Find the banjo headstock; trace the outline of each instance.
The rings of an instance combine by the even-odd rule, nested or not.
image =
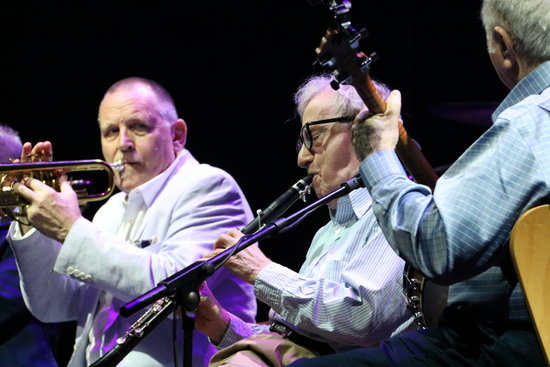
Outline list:
[[[316,50],[317,58],[315,65],[325,71],[331,72],[335,78],[332,84],[333,89],[338,89],[340,84],[350,84],[355,86],[370,111],[374,113],[382,113],[385,109],[385,103],[370,80],[369,71],[371,64],[378,59],[376,52],[368,56],[360,50],[362,40],[366,39],[368,32],[364,29],[357,31],[351,24],[351,4],[348,0],[338,1],[327,1],[333,16],[333,25],[326,32]]]
[[[315,64],[332,73],[336,77],[331,86],[337,90],[340,84],[349,84],[353,86],[371,113],[376,114],[384,113],[387,105],[369,75],[370,66],[377,58],[376,53],[368,56],[360,50],[361,42],[368,35],[366,30],[357,31],[351,24],[351,4],[349,0],[325,0],[316,2],[328,5],[333,16],[333,24],[325,34],[316,50],[317,58]],[[399,140],[395,150],[405,166],[417,182],[427,185],[433,189],[437,180],[437,175],[420,151],[418,146],[401,125],[399,132]],[[363,141],[367,138],[364,129],[364,124],[354,124],[352,136],[354,142]]]

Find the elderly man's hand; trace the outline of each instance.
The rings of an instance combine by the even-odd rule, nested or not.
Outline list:
[[[62,174],[59,178],[61,192],[58,192],[36,179],[28,178],[24,179],[21,184],[14,185],[15,191],[29,201],[30,205],[27,208],[27,217],[30,223],[35,228],[45,235],[60,242],[64,241],[75,221],[81,217],[77,196],[68,181],[66,176]]]
[[[362,160],[371,153],[386,149],[395,149],[399,138],[399,128],[402,123],[400,119],[401,99],[400,91],[394,90],[387,99],[386,111],[382,114],[370,115],[369,110],[364,110],[359,113],[354,123],[352,137],[352,141],[358,158]]]
[[[195,318],[195,327],[204,334],[209,337],[214,344],[218,344],[220,342],[228,327],[230,318],[229,314],[219,303],[210,290],[205,282],[201,286],[200,291],[200,301]],[[180,307],[177,312],[181,315],[182,311]]]
[[[254,284],[257,276],[263,268],[272,262],[259,248],[257,244],[254,244],[235,254],[225,263],[225,267],[237,276],[250,284]],[[227,248],[234,246],[243,234],[239,230],[234,229],[225,234],[221,235],[215,242],[215,250],[206,257],[211,257],[223,251]]]
[[[27,218],[31,225],[47,236],[61,242],[63,242],[72,226],[77,219],[81,217],[77,196],[67,179],[66,175],[59,176],[60,192],[55,191],[53,188],[36,179],[26,177],[21,182],[14,185],[14,191],[27,200],[31,204],[26,208],[27,214]],[[50,142],[39,142],[34,147],[29,143],[24,143],[21,159],[22,163],[51,161],[52,157],[52,148]],[[29,228],[25,226],[20,227],[24,234]]]

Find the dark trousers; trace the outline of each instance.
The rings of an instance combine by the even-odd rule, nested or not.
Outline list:
[[[383,342],[379,348],[363,348],[310,359],[301,359],[289,365],[289,367],[376,366],[507,366],[513,367],[530,366],[546,366],[536,335],[530,323],[509,324],[504,327],[483,322],[476,322],[462,314],[460,310],[454,309],[446,309],[440,323],[441,327],[425,331],[416,331],[408,332],[398,335]]]

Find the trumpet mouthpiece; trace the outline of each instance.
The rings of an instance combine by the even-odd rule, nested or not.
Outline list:
[[[122,160],[118,160],[116,161],[110,164],[110,165],[114,171],[121,172],[124,168],[124,162]]]

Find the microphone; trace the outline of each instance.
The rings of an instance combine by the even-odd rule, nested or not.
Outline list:
[[[303,198],[308,191],[313,178],[312,175],[308,175],[299,180],[280,196],[276,199],[264,210],[258,212],[258,216],[252,221],[239,230],[245,234],[250,234],[260,229],[265,224],[269,224],[281,216],[293,204],[300,198]]]

